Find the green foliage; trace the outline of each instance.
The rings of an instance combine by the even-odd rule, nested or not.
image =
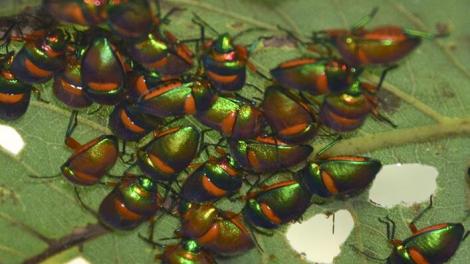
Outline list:
[[[421,163],[433,165],[440,171],[434,209],[417,224],[421,227],[442,222],[462,222],[469,207],[469,187],[465,180],[470,154],[470,94],[468,90],[470,83],[470,69],[465,63],[470,61],[468,15],[468,1],[452,0],[444,3],[438,0],[418,1],[330,0],[312,1],[306,0],[220,1],[172,0],[165,3],[164,8],[177,5],[187,9],[175,15],[169,27],[180,39],[198,37],[198,29],[190,22],[191,12],[195,12],[220,31],[234,32],[257,25],[274,31],[276,24],[306,34],[314,30],[349,26],[376,6],[381,9],[370,25],[393,24],[433,32],[436,23],[446,24],[452,29],[450,38],[436,41],[427,41],[394,71],[389,76],[383,95],[385,113],[400,127],[392,132],[388,126],[371,119],[356,133],[332,151],[336,153],[364,153],[380,160],[385,164],[398,163]],[[50,83],[42,87],[44,95],[52,103],[46,104],[33,99],[27,114],[18,121],[8,123],[22,135],[27,145],[18,156],[13,156],[0,148],[0,263],[19,263],[38,254],[47,249],[49,243],[38,238],[37,232],[50,239],[50,246],[58,239],[80,232],[90,224],[96,223],[96,219],[82,208],[75,199],[72,186],[62,178],[46,181],[31,179],[28,175],[54,175],[71,152],[62,143],[70,112],[52,97]],[[335,263],[370,263],[367,258],[352,251],[348,244],[369,250],[380,256],[386,256],[390,251],[382,226],[376,217],[389,215],[398,221],[398,238],[405,238],[410,235],[406,225],[413,217],[419,208],[396,207],[388,211],[369,202],[366,193],[350,200],[333,202],[325,206],[311,206],[305,217],[318,213],[345,208],[353,214],[355,227]],[[154,250],[137,237],[137,233],[147,234],[148,225],[144,224],[137,231],[108,233],[83,243],[81,253],[74,249],[63,255],[69,257],[80,254],[93,263],[152,263],[159,249]],[[271,237],[257,235],[264,253],[253,250],[246,254],[232,259],[221,259],[219,263],[305,263],[299,254],[290,249],[283,233],[286,228],[281,228]],[[301,55],[292,46],[282,42],[268,47],[258,47],[253,56],[254,63],[264,72],[286,59]],[[97,115],[82,114],[75,135],[79,141],[85,142],[107,131],[106,110]],[[102,186],[79,189],[85,202],[95,209],[110,189]],[[164,217],[157,223],[155,235],[159,238],[172,236],[178,222],[170,217]],[[460,248],[450,263],[466,263],[470,257],[470,248],[468,239]],[[25,1],[11,1],[5,4],[1,14],[11,14],[28,5]],[[257,37],[256,32],[242,39],[241,43],[249,43]],[[258,34],[266,36],[283,34],[267,30]],[[251,75],[248,80],[264,86],[262,81]],[[120,164],[112,170],[116,174],[122,171],[124,166]],[[464,224],[469,230],[470,224],[468,217]],[[40,1],[28,1],[36,5]],[[61,257],[56,263],[65,260]]]

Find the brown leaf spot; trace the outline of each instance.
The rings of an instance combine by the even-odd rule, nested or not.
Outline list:
[[[284,47],[291,48],[295,48],[296,46],[295,42],[289,37],[287,36],[271,36],[273,37],[268,37],[263,40],[263,43],[264,47],[270,47],[277,48]]]
[[[377,95],[378,95],[378,99],[380,104],[380,108],[382,112],[388,113],[392,113],[396,112],[399,108],[401,104],[401,99],[395,95],[388,91],[384,90],[380,90]]]

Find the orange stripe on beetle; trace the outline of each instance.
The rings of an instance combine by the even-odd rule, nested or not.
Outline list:
[[[260,203],[260,207],[263,213],[269,220],[275,224],[279,225],[283,222],[282,221],[273,211],[268,205],[264,203]]]
[[[330,194],[336,194],[339,192],[335,184],[334,180],[331,176],[331,175],[324,171],[322,171],[321,174],[321,178],[323,183]]]
[[[413,248],[409,248],[408,251],[409,254],[414,263],[419,264],[430,264],[430,263],[423,255],[418,249]]]
[[[122,108],[119,114],[119,115],[122,122],[125,126],[128,129],[133,132],[137,133],[141,133],[145,132],[145,129],[135,124],[128,115],[126,111],[123,109]]]
[[[207,176],[208,175],[203,175],[201,181],[202,181],[202,185],[206,191],[210,194],[215,197],[220,197],[224,196],[227,192],[224,190],[218,187],[213,183],[211,181]]]
[[[42,69],[35,65],[32,61],[27,58],[24,60],[24,64],[27,70],[31,73],[36,77],[41,78],[45,78],[50,77],[54,74],[52,73],[54,72],[46,70]]]
[[[0,93],[0,101],[1,103],[10,104],[14,104],[19,102],[24,99],[24,94],[12,94]]]
[[[168,174],[172,174],[176,172],[173,168],[158,157],[156,155],[150,154],[149,153],[149,158],[154,166],[155,167]]]

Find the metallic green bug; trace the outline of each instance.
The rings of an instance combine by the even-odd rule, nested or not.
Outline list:
[[[125,90],[125,74],[123,61],[121,61],[116,52],[115,48],[107,38],[102,36],[98,36],[91,42],[84,55],[81,64],[81,69],[82,83],[85,92],[89,98],[98,103],[102,104],[113,105],[119,102],[123,97]]]
[[[198,111],[195,116],[201,123],[221,133],[223,137],[234,138],[254,138],[260,135],[262,132],[263,125],[265,121],[262,112],[256,107],[250,104],[242,102],[234,98],[230,98],[217,95],[212,105],[206,111]]]
[[[184,203],[180,206],[181,220],[181,228],[179,232],[181,236],[193,239],[202,247],[220,256],[231,256],[241,254],[253,248],[255,244],[250,232],[243,219],[242,215],[229,211],[223,211],[217,208],[211,203]]]
[[[117,186],[103,200],[99,208],[99,217],[101,222],[114,229],[123,230],[130,230],[135,228],[143,222],[149,219],[155,214],[160,207],[162,201],[158,193],[157,184],[150,179],[144,176],[138,176],[126,175],[121,180]]]
[[[5,120],[15,120],[22,116],[27,110],[29,105],[30,100],[31,92],[33,88],[32,86],[17,79],[13,74],[10,69],[13,56],[13,53],[9,53],[1,56],[0,61],[1,66],[0,73],[0,119]]]
[[[65,52],[68,41],[66,34],[63,30],[55,29],[49,32],[38,31],[31,34],[31,39],[27,40],[19,52],[15,56],[12,63],[11,70],[17,79],[31,84],[48,82],[53,76],[57,72],[64,68],[65,64]]]
[[[183,127],[176,127],[154,132],[154,139],[146,145],[138,150],[137,155],[137,164],[146,175],[157,181],[170,181],[180,172],[186,168],[197,155],[200,148],[200,134],[198,130],[191,126],[187,126]]]
[[[213,256],[208,252],[200,247],[200,245],[194,240],[183,240],[178,244],[174,245],[170,245],[164,246],[164,250],[162,254],[156,256],[156,259],[160,260],[162,264],[215,264],[216,262]]]
[[[335,156],[324,159],[320,159],[308,162],[307,165],[296,173],[295,178],[312,194],[323,197],[340,196],[347,196],[360,191],[367,187],[375,178],[382,166],[380,160],[357,156]]]
[[[297,144],[287,144],[279,140],[272,137],[257,137],[256,139],[250,140],[238,140],[234,139],[229,141],[230,152],[239,165],[246,170],[257,173],[270,173],[291,167],[300,163],[306,160],[313,150],[312,146]]]
[[[180,194],[184,200],[195,202],[207,202],[216,200],[233,194],[241,188],[242,184],[242,174],[239,170],[235,160],[230,155],[225,155],[219,158],[211,158],[199,167],[192,173],[188,177],[182,187],[181,194]]]
[[[303,187],[299,182],[292,180],[288,180],[264,187],[259,191],[247,194],[248,199],[243,210],[244,216],[253,226],[271,229],[276,228],[283,224],[299,219],[311,204],[310,200],[312,196],[310,192]]]
[[[276,82],[283,87],[308,92],[314,95],[318,95],[331,93],[335,94],[346,90],[357,78],[361,71],[355,69],[349,66],[344,61],[333,59],[318,59],[305,57],[289,60],[282,63],[275,68],[271,70],[271,74]]]
[[[318,125],[316,114],[308,104],[298,96],[277,85],[272,85],[267,88],[264,94],[264,98],[262,103],[261,108],[268,123],[277,137],[278,138],[287,143],[302,143],[312,140],[317,133]]]

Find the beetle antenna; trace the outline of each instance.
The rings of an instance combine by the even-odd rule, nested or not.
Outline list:
[[[374,18],[377,13],[379,9],[378,7],[374,7],[371,12],[367,15],[358,20],[352,27],[351,30],[352,32],[360,30]]]
[[[199,16],[195,13],[193,11],[193,22],[198,23],[208,28],[212,31],[217,35],[220,35],[220,33],[208,23],[205,21]]]
[[[433,195],[431,195],[429,199],[429,205],[418,214],[410,223],[410,225],[414,225],[428,210],[432,208],[433,204]]]
[[[246,34],[256,31],[264,31],[267,29],[260,27],[251,27],[253,28],[249,28],[239,32],[232,37],[232,41],[234,41],[240,37]]]
[[[317,157],[320,156],[329,149],[335,145],[344,138],[340,135],[338,135],[335,139],[320,149],[316,155]]]
[[[470,231],[467,231],[464,235],[462,239],[463,242],[470,234]]]
[[[427,32],[420,31],[418,30],[408,29],[404,29],[404,33],[407,35],[414,37],[418,37],[419,38],[432,40],[437,38],[441,38],[449,36],[449,32],[447,31],[443,31],[445,32],[435,34]]]
[[[77,125],[78,121],[77,114],[78,116],[78,112],[79,111],[75,110],[73,111],[72,111],[67,128],[65,137],[67,138],[65,139],[70,138],[70,137]]]

